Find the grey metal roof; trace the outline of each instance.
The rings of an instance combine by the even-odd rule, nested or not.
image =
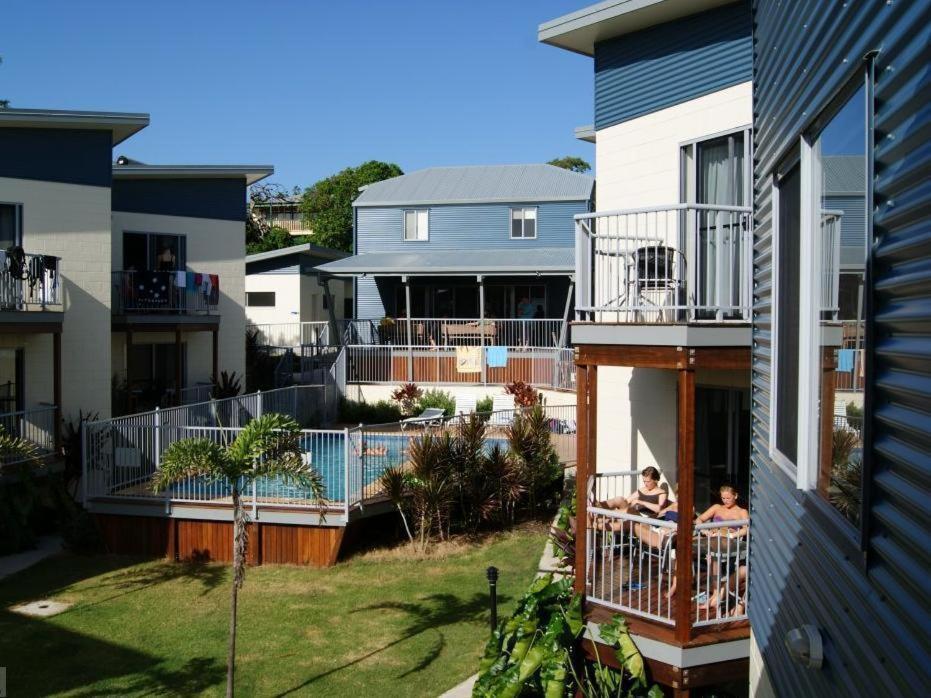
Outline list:
[[[437,167],[417,171],[368,185],[352,205],[361,207],[413,205],[505,202],[585,201],[591,197],[594,181],[591,177],[546,164],[504,165]]]
[[[824,157],[823,168],[825,193],[829,195],[844,194],[865,194],[865,160],[863,155],[838,155]]]
[[[116,145],[147,126],[150,120],[149,114],[141,113],[59,110],[22,108],[0,109],[0,127],[111,130],[112,134],[112,144]]]
[[[131,164],[122,165],[117,163],[113,164],[113,177],[119,179],[164,178],[222,178],[245,177],[248,186],[275,173],[272,165],[152,165],[131,161]]]
[[[245,257],[246,263],[249,263],[274,259],[294,254],[307,254],[316,257],[332,259],[336,260],[348,257],[349,253],[342,251],[316,245],[309,243],[305,243],[265,252],[250,254]]]
[[[564,275],[574,273],[574,248],[542,248],[522,249],[509,254],[501,249],[463,249],[453,253],[446,251],[364,253],[318,266],[319,270],[338,275],[354,276],[364,274],[375,276],[382,275],[471,275],[475,274],[496,275],[524,275],[538,273],[542,275]]]
[[[538,41],[589,56],[593,56],[595,43],[660,24],[729,3],[734,0],[606,0],[540,24],[538,30]]]

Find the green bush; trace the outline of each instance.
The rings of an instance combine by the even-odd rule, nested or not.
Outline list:
[[[455,400],[450,393],[436,389],[425,391],[418,401],[416,413],[421,413],[428,408],[443,408],[445,417],[452,417],[455,413]]]
[[[476,411],[481,414],[486,413],[492,412],[493,408],[493,396],[485,396],[477,401],[476,406]]]
[[[398,421],[403,418],[400,408],[392,402],[381,400],[374,403],[344,399],[340,402],[339,419],[342,423],[359,424],[379,424]]]

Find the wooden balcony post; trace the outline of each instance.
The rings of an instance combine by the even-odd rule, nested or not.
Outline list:
[[[692,541],[694,521],[695,427],[695,374],[693,368],[679,368],[677,372],[677,440],[678,522],[676,548],[676,595],[675,604],[676,639],[683,643],[690,639],[691,627],[691,602],[693,582]]]
[[[181,329],[175,329],[175,360],[176,364],[175,369],[175,405],[182,405],[182,397],[181,393],[183,376],[182,367],[182,358],[183,354],[182,350]]]
[[[577,445],[576,492],[575,590],[584,596],[586,589],[587,563],[587,509],[588,481],[595,471],[597,411],[597,365],[577,365]]]
[[[414,375],[412,347],[413,338],[412,334],[411,313],[412,312],[409,280],[407,276],[402,276],[402,281],[404,284],[406,309],[405,307],[406,325],[407,349],[407,378],[408,382],[414,382]]]
[[[485,323],[484,308],[485,304],[483,276],[477,275],[479,298],[479,331],[481,351],[480,363],[481,371],[481,381],[484,386],[487,381],[487,371],[485,354],[484,350],[485,344]]]

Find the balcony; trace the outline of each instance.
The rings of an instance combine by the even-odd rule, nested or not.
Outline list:
[[[220,288],[218,275],[180,271],[112,271],[112,307],[114,316],[133,316],[134,320],[148,325],[174,321],[180,317],[212,321],[218,320]]]
[[[56,322],[60,325],[62,307],[61,258],[50,255],[23,253],[20,248],[13,248],[1,253],[3,257],[0,261],[0,320],[16,323],[32,323],[33,321]]]
[[[666,206],[576,215],[576,319],[578,323],[628,327],[627,338],[631,338],[629,327],[646,326],[655,343],[688,344],[681,331],[663,330],[675,326],[748,326],[751,318],[752,294],[752,240],[751,211],[750,207],[695,204],[678,204]],[[587,338],[591,332],[575,326],[573,330],[573,343],[600,343]],[[742,337],[741,344],[750,342],[747,330],[735,336]]]

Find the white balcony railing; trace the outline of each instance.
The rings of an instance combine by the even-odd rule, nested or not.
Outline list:
[[[0,310],[7,311],[50,310],[61,310],[62,301],[61,282],[61,258],[49,255],[24,253],[21,248],[13,248],[3,252],[0,261]]]
[[[0,414],[0,427],[6,434],[23,439],[30,442],[36,446],[40,454],[47,454],[55,451],[56,430],[55,426],[58,418],[58,407],[51,405],[43,405],[20,411],[16,411]],[[18,458],[11,456],[2,456],[0,460],[0,466],[19,462]]]
[[[576,215],[576,311],[578,320],[615,323],[749,322],[752,301],[752,244],[751,211],[750,207],[695,204],[679,204],[667,206]]]

